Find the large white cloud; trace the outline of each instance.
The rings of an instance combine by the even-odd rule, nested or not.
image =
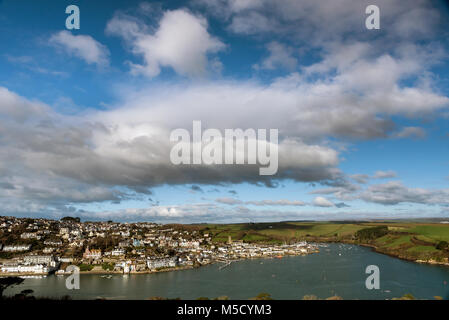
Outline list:
[[[107,112],[93,111],[81,116],[68,116],[59,114],[43,103],[26,99],[4,88],[0,88],[0,132],[2,136],[0,143],[0,198],[9,202],[11,211],[14,202],[20,211],[27,202],[30,207],[37,208],[47,205],[60,209],[69,204],[87,202],[118,201],[131,197],[134,191],[138,193],[150,193],[148,188],[163,184],[205,183],[210,184],[246,182],[272,184],[273,180],[286,178],[301,181],[323,181],[336,179],[341,173],[336,167],[338,163],[338,153],[328,146],[309,145],[299,140],[282,138],[280,142],[279,175],[264,177],[259,175],[259,166],[210,166],[206,165],[192,166],[176,166],[170,163],[169,153],[172,145],[169,139],[170,131],[179,124],[176,119],[167,115],[161,118],[156,109],[149,113],[140,114],[140,107],[132,108],[128,105]],[[217,115],[210,119],[212,124],[219,125]],[[185,119],[186,129],[191,124]],[[165,112],[172,112],[168,106]]]
[[[118,14],[111,20],[108,23],[106,31],[110,34],[121,36],[128,43],[133,53],[142,56],[144,60],[144,64],[131,64],[133,73],[142,73],[150,77],[157,76],[161,71],[161,67],[171,67],[178,73],[182,75],[193,76],[197,76],[204,75],[207,71],[209,61],[208,55],[219,51],[225,48],[225,45],[219,40],[209,34],[207,20],[182,9],[166,11],[160,20],[157,28],[154,32],[146,25],[136,19],[123,14]]]

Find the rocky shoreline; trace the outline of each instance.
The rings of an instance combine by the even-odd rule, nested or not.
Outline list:
[[[438,265],[445,266],[449,267],[449,262],[436,261],[436,260],[431,259],[427,260],[417,259],[410,257],[405,256],[403,255],[399,255],[381,250],[376,246],[371,244],[362,244],[351,242],[340,242],[342,243],[353,244],[371,248],[374,252],[387,255],[391,257],[396,258],[407,261],[424,264]]]

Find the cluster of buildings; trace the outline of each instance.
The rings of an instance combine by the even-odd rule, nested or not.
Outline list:
[[[262,244],[246,243],[242,241],[232,241],[230,237],[226,245],[221,245],[217,247],[217,252],[215,255],[215,259],[219,261],[227,261],[239,259],[258,258],[264,258],[268,257],[275,258],[281,258],[287,255],[298,255],[307,254],[319,251],[317,245],[309,244],[305,241],[293,244],[274,245],[272,244]]]
[[[58,221],[45,219],[27,219],[11,217],[0,217],[0,274],[46,274],[54,272],[62,275],[68,265],[78,265],[82,271],[127,273],[152,272],[164,269],[172,269],[206,265],[217,261],[226,262],[238,259],[266,257],[281,257],[285,255],[307,254],[316,251],[316,247],[304,242],[291,245],[257,244],[234,241],[229,238],[227,243],[215,243],[208,232],[199,228],[189,228],[175,225],[171,226],[148,223],[82,222],[73,218],[64,218]]]
[[[48,255],[27,255],[20,258],[5,262],[0,266],[1,273],[19,273],[28,274],[47,274],[53,271],[56,271],[59,265],[59,262],[55,260],[54,256]]]

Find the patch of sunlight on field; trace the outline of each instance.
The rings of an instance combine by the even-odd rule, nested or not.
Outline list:
[[[269,238],[261,235],[255,234],[246,234],[243,238],[242,240],[247,241],[266,241],[270,240]]]
[[[381,237],[376,239],[375,241],[377,245],[382,246],[386,244],[393,239],[392,238],[391,236],[387,234],[387,235]]]
[[[435,252],[439,251],[434,247],[430,246],[417,246],[407,249],[407,251],[414,252]]]
[[[291,237],[295,236],[295,230],[291,229],[280,229],[282,230],[276,229],[264,229],[259,231],[257,231],[261,234],[269,236]]]
[[[330,224],[322,225],[318,224],[314,226],[307,232],[311,235],[316,236],[332,236],[336,233],[338,233],[338,231],[341,226],[341,225],[334,224]]]
[[[391,231],[402,231],[407,227],[397,226],[388,226],[388,230]]]
[[[432,243],[436,243],[439,241],[437,240],[424,235],[418,235],[415,237],[419,240],[420,240]]]
[[[358,231],[365,228],[365,226],[350,224],[344,224],[342,228],[338,231],[339,233],[339,235],[350,235],[354,234]]]
[[[411,244],[410,240],[411,238],[411,236],[410,235],[406,235],[404,236],[400,236],[400,237],[395,239],[391,242],[384,245],[384,247],[388,247],[390,248],[394,247],[398,247],[405,244]]]
[[[415,226],[408,229],[407,232],[415,233],[429,238],[435,241],[448,241],[449,243],[449,226],[441,225],[417,225],[419,226]]]

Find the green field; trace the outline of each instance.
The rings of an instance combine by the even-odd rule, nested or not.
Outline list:
[[[449,242],[449,225],[437,223],[400,222],[392,221],[380,221],[378,222],[285,222],[263,223],[223,224],[215,224],[197,225],[203,232],[211,234],[214,243],[226,243],[230,236],[232,241],[241,240],[245,242],[274,243],[289,243],[303,240],[321,242],[341,242],[368,245],[375,247],[377,251],[413,260],[419,259],[445,261],[449,256],[449,248],[442,250],[435,248],[440,241]],[[378,238],[360,240],[357,235],[358,231],[382,226],[387,232]]]
[[[214,242],[226,242],[230,235],[233,240],[264,241],[283,241],[298,240],[313,237],[350,237],[357,231],[366,227],[364,224],[324,223],[281,222],[279,223],[236,224],[216,225],[206,225],[202,227],[212,234]]]
[[[415,226],[411,226],[404,231],[408,232],[413,233],[424,236],[430,240],[437,241],[441,241],[443,240],[449,242],[449,226],[445,225],[417,225]]]

